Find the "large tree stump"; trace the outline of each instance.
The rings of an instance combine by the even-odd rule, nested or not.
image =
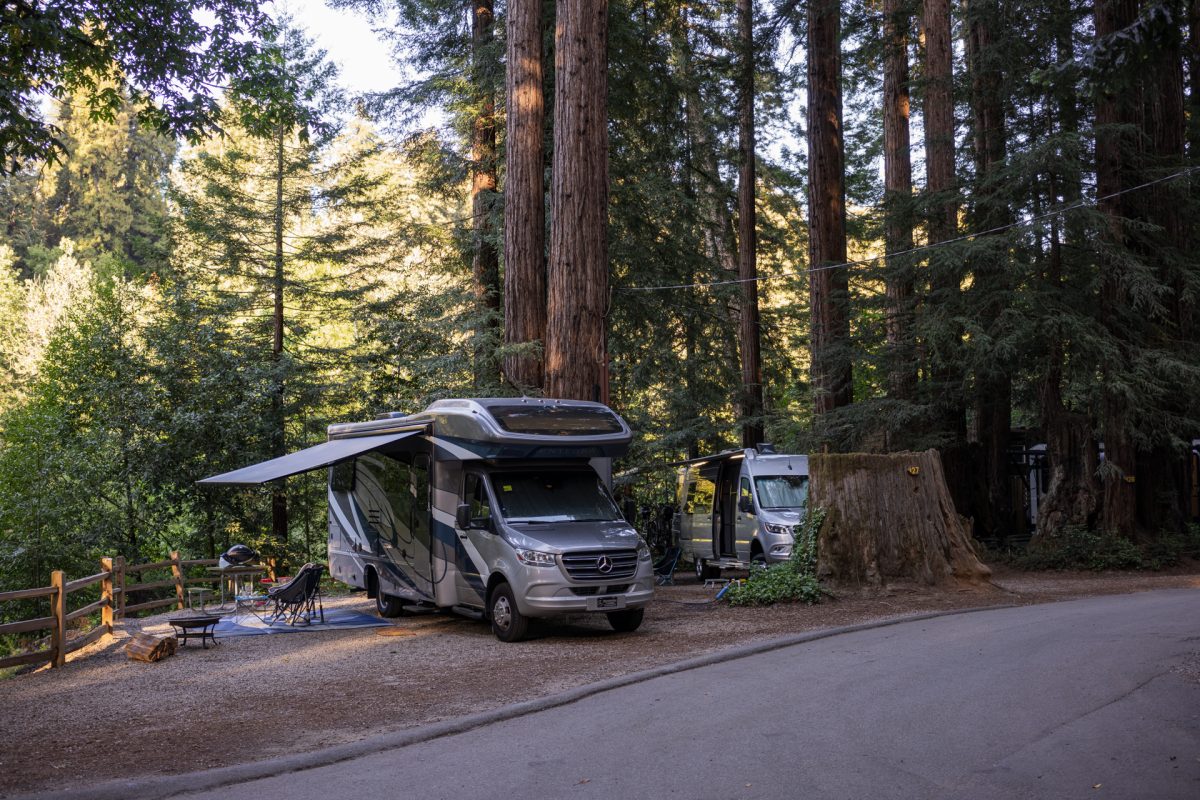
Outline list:
[[[176,636],[159,637],[144,633],[133,633],[124,648],[129,659],[147,662],[156,662],[162,659],[175,654],[177,646],[177,640]]]
[[[821,577],[844,583],[880,585],[893,580],[911,580],[930,585],[952,582],[975,584],[988,580],[990,569],[978,559],[972,542],[969,521],[959,515],[949,494],[939,454],[934,449],[922,453],[864,454],[819,454],[810,456],[810,507],[826,509],[827,516],[818,541],[818,572]]]

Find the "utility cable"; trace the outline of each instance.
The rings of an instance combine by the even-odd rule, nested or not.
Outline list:
[[[639,291],[644,292],[704,288],[765,281],[785,277],[797,277],[801,275],[868,265],[883,259],[897,258],[917,254],[1030,225],[1082,208],[1095,206],[1104,201],[1193,174],[1200,170],[1199,165],[1150,181],[1090,200],[1080,200],[1066,206],[1025,219],[981,231],[973,232],[939,242],[923,245],[902,251],[881,254],[863,259],[786,272],[770,275],[705,282],[652,286],[619,287],[616,291],[629,292]]]

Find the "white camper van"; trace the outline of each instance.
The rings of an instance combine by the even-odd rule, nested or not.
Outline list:
[[[526,635],[529,618],[571,613],[603,613],[616,631],[635,631],[653,594],[653,572],[649,548],[620,514],[610,492],[611,459],[624,454],[633,435],[625,421],[604,405],[589,402],[522,398],[444,399],[413,415],[392,414],[372,422],[330,425],[326,443],[277,459],[200,481],[206,484],[257,484],[320,467],[329,467],[329,570],[334,579],[368,590],[382,616],[399,616],[406,604],[451,608],[487,617],[498,639],[515,642]]]
[[[734,450],[685,462],[679,469],[677,498],[676,531],[682,554],[694,561],[697,577],[701,579],[718,578],[722,569],[746,569],[753,563],[776,563],[790,558],[796,532],[806,512],[809,483],[808,459],[806,455],[775,454],[768,444],[757,449]]]

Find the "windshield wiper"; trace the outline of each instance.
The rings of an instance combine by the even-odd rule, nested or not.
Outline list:
[[[552,524],[550,520],[534,519],[507,519],[506,521],[511,524]]]

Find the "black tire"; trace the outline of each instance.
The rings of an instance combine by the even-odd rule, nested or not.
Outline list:
[[[402,616],[404,612],[403,606],[401,598],[383,593],[381,589],[376,589],[376,603],[377,611],[380,617],[389,618],[394,618]]]
[[[644,609],[639,608],[635,609],[628,609],[620,611],[610,612],[606,615],[611,626],[615,631],[626,633],[635,631],[642,623],[644,616]]]
[[[764,570],[768,567],[765,555],[762,551],[755,551],[751,556],[749,570],[752,573],[760,570]]]
[[[695,564],[695,570],[696,576],[699,581],[714,580],[720,577],[721,571],[719,567],[712,566],[705,559],[696,559]]]
[[[493,632],[498,639],[505,642],[515,642],[523,640],[528,633],[529,620],[518,609],[511,587],[506,583],[501,583],[495,587],[490,598],[488,606],[488,614]]]

